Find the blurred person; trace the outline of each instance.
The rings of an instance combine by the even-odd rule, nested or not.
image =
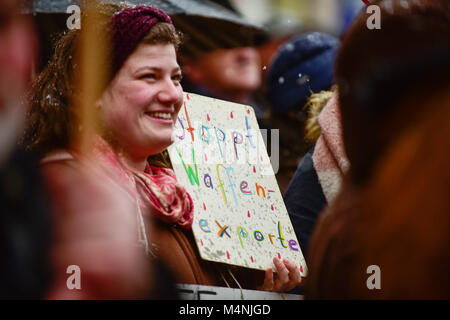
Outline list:
[[[301,110],[312,93],[317,93],[323,90],[330,90],[333,83],[333,76],[334,72],[333,67],[336,54],[339,44],[339,40],[335,37],[331,35],[319,32],[309,32],[297,36],[284,43],[279,49],[272,61],[269,67],[267,83],[267,95],[271,105],[271,110],[273,114],[284,115],[290,115],[290,113]]]
[[[25,105],[21,102],[31,80],[32,64],[36,61],[37,43],[33,24],[25,17],[18,15],[18,1],[5,0],[0,2],[0,299],[39,299],[44,297],[51,283],[51,274],[49,270],[49,256],[51,223],[49,206],[38,167],[37,159],[17,147],[18,138],[22,130],[25,116]]]
[[[191,197],[177,181],[168,161],[166,148],[172,143],[173,126],[183,102],[183,91],[180,83],[182,74],[176,58],[181,38],[166,13],[152,6],[105,3],[99,6],[106,22],[99,22],[100,29],[111,33],[110,59],[105,59],[108,79],[92,111],[96,126],[95,131],[88,138],[91,143],[84,155],[76,143],[81,129],[76,106],[68,103],[77,93],[72,78],[76,66],[71,61],[80,31],[72,30],[62,37],[57,44],[54,58],[36,81],[32,97],[32,108],[24,141],[29,148],[43,155],[43,169],[46,173],[61,206],[80,205],[69,191],[79,186],[69,175],[87,160],[104,170],[99,172],[107,177],[94,180],[107,181],[113,180],[123,189],[136,206],[133,217],[137,217],[137,233],[139,241],[149,256],[163,263],[179,283],[210,285],[223,285],[219,264],[202,260],[197,250],[191,229],[193,218],[193,203]],[[278,272],[277,277],[271,268],[262,274],[250,269],[241,269],[243,282],[247,281],[252,288],[273,291],[284,291],[299,284],[301,280],[299,269],[292,261],[273,258]],[[106,260],[100,280],[106,280],[118,270]],[[112,256],[111,261],[121,261],[125,271],[130,271],[133,264],[121,260],[119,252]],[[90,259],[84,253],[85,268],[95,265],[96,258]],[[141,274],[137,271],[135,275],[125,274],[131,277],[131,284],[136,285]],[[95,197],[88,206],[93,208],[102,207]],[[59,193],[61,182],[66,186],[67,191],[62,197]],[[91,233],[81,228],[72,232],[82,235]],[[98,213],[94,221],[107,220],[106,216]],[[100,293],[105,294],[113,290],[100,286]],[[69,219],[62,217],[56,222],[65,225]],[[89,220],[84,216],[79,225],[83,225]],[[60,238],[67,237],[62,231]],[[82,243],[90,243],[89,238]]]
[[[309,276],[306,282],[306,298],[315,299],[448,299],[450,295],[450,279],[447,272],[450,267],[449,204],[448,200],[450,175],[447,165],[449,160],[449,140],[450,36],[450,2],[442,0],[424,1],[374,1],[381,8],[382,28],[375,32],[366,28],[367,14],[360,15],[344,37],[336,64],[336,74],[343,127],[344,147],[351,165],[341,191],[331,206],[324,212],[314,232],[309,251]],[[371,274],[379,277],[378,286],[371,288],[376,282],[368,270],[370,266],[378,267],[378,274]]]
[[[251,30],[247,32],[243,25],[237,34],[229,36],[226,29],[221,30],[221,25],[217,24],[217,28],[224,33],[223,38],[231,43],[220,43],[220,39],[208,39],[209,35],[205,31],[206,29],[216,27],[211,23],[207,21],[195,28],[186,28],[185,34],[190,41],[181,49],[181,63],[184,76],[182,84],[185,91],[202,95],[252,106],[255,111],[259,126],[268,127],[267,114],[267,103],[260,92],[262,81],[263,68],[260,55],[255,45],[262,33],[253,34]],[[227,0],[211,0],[216,6],[218,11],[227,11],[242,19],[242,14]],[[180,21],[180,27],[184,27],[181,19],[174,22]],[[236,37],[236,43],[230,40]],[[201,33],[201,35],[193,34],[195,32]],[[197,30],[201,26],[204,30]]]
[[[184,77],[183,86],[187,92],[194,93],[210,97],[234,102],[251,106],[254,110],[258,123],[261,127],[268,127],[268,123],[265,102],[257,92],[260,88],[262,83],[262,69],[259,54],[255,47],[239,47],[241,48],[217,49],[201,54],[195,57],[183,57],[182,64]]]
[[[280,156],[284,159],[280,163],[280,170],[277,176],[283,194],[287,191],[288,185],[293,177],[300,160],[311,146],[310,142],[303,138],[299,139],[299,135],[302,135],[306,116],[305,106],[313,93],[330,90],[333,83],[333,65],[339,42],[334,36],[318,32],[308,32],[294,37],[283,44],[274,57],[269,67],[266,86],[266,95],[270,103],[271,121],[271,127],[280,129]]]
[[[191,92],[222,99],[245,104],[251,104],[251,94],[261,86],[261,66],[258,51],[252,47],[241,47],[243,48],[219,49],[205,53],[195,58],[185,58],[183,61],[183,70],[185,75],[191,83]],[[256,108],[255,111],[258,117],[262,117],[262,110]]]
[[[311,96],[307,104],[310,111],[310,116],[307,120],[305,131],[305,137],[315,144],[301,160],[284,196],[284,200],[302,250],[307,255],[310,238],[323,209],[335,199],[341,188],[343,178],[350,165],[344,149],[343,142],[342,127],[337,95],[335,91],[324,91]]]
[[[309,240],[321,211],[339,190],[343,168],[341,168],[342,161],[346,162],[343,151],[339,109],[335,90],[331,91],[335,56],[339,45],[339,40],[333,36],[318,32],[309,32],[295,37],[283,44],[270,66],[267,83],[267,93],[271,106],[273,120],[280,129],[282,161],[279,175],[284,174],[287,181],[284,196],[284,201],[303,253],[307,257]],[[314,144],[305,155],[304,150],[312,144]],[[304,138],[298,138],[302,133],[304,127]]]

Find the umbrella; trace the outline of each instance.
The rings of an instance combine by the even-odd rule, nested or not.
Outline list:
[[[206,0],[127,0],[132,4],[148,4],[153,5],[167,12],[172,18],[176,27],[184,33],[186,39],[183,49],[183,53],[190,56],[218,48],[230,48],[242,46],[254,45],[256,39],[263,34],[263,29],[259,26],[248,22],[237,13],[212,1]],[[84,1],[80,0],[24,0],[22,3],[22,12],[27,13],[41,13],[45,14],[54,13],[66,13],[67,8],[74,4],[79,5]],[[108,0],[106,1],[118,2],[118,0]]]
[[[157,7],[165,11],[170,15],[175,15],[179,14],[186,15],[193,15],[224,20],[240,24],[246,26],[258,28],[257,26],[250,23],[231,10],[212,1],[206,0],[128,0],[127,2],[134,4],[149,4]],[[79,0],[24,0],[22,4],[23,11],[28,13],[32,12],[39,13],[65,13],[67,9],[70,5],[81,5],[83,1]],[[104,1],[117,2],[121,2],[117,0],[106,0]]]

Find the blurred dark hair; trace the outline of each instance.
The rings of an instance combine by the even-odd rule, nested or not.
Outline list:
[[[412,121],[414,114],[426,112],[426,105],[411,104],[407,106],[395,104],[401,97],[426,94],[429,90],[449,83],[450,76],[450,2],[445,0],[402,1],[398,0],[386,1],[381,0],[373,2],[381,8],[381,29],[369,30],[366,25],[369,15],[363,12],[344,36],[337,59],[335,76],[339,91],[339,101],[342,112],[343,131],[345,148],[351,164],[351,178],[358,183],[368,178],[374,163],[387,147],[390,137],[399,133]]]
[[[339,195],[323,215],[314,232],[308,259],[310,272],[306,286],[306,298],[315,299],[448,299],[450,295],[450,278],[447,271],[450,267],[450,239],[448,232],[450,225],[450,203],[448,199],[450,180],[449,160],[450,128],[450,4],[449,0],[425,0],[407,1],[375,1],[381,7],[381,30],[369,30],[366,26],[367,14],[362,14],[344,37],[337,61],[336,73],[344,133],[344,143],[351,167]],[[367,267],[376,264],[381,270],[382,290],[369,290]]]
[[[450,225],[450,202],[448,198],[450,190],[450,153],[447,148],[450,143],[450,86],[448,85],[437,92],[416,101],[426,106],[426,112],[394,139],[386,151],[376,162],[371,177],[362,185],[356,186],[348,181],[343,185],[343,190],[330,207],[314,232],[308,259],[310,272],[307,281],[306,297],[310,299],[450,299],[450,293],[450,238],[448,232]],[[374,264],[379,266],[381,271],[381,290],[369,290],[366,285],[369,275],[366,271],[367,267]],[[410,104],[416,98],[410,97],[405,103]]]

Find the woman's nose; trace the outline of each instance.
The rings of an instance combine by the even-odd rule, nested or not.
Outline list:
[[[182,99],[182,89],[180,84],[179,83],[175,83],[172,79],[169,80],[164,82],[158,94],[158,99],[163,103],[170,103],[172,104]]]

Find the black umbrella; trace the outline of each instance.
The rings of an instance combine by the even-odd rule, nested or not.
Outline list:
[[[213,49],[218,48],[229,48],[242,46],[253,45],[258,36],[263,34],[262,28],[245,20],[229,5],[225,6],[214,3],[220,1],[198,0],[129,0],[128,2],[134,4],[148,4],[153,5],[167,12],[172,18],[176,27],[184,33],[186,39],[183,52],[187,55],[193,55]],[[84,2],[81,0],[24,0],[22,3],[22,11],[25,13],[42,14],[64,14],[69,6],[74,4],[80,5]],[[118,0],[108,0],[106,1],[119,2]],[[227,4],[227,1],[222,1],[223,4]]]
[[[219,5],[213,1],[205,0],[128,0],[129,3],[134,4],[149,4],[157,7],[165,11],[170,15],[180,14],[185,15],[192,15],[219,19],[232,22],[251,27],[256,27],[241,17],[234,11],[224,5]],[[65,13],[67,9],[70,5],[82,5],[83,1],[79,0],[26,0],[22,2],[23,10],[28,13],[32,12],[41,13]],[[107,2],[121,2],[118,0],[104,0]]]

